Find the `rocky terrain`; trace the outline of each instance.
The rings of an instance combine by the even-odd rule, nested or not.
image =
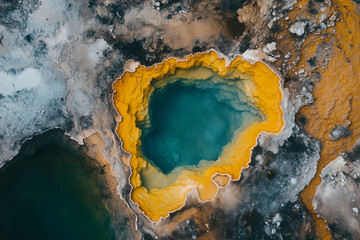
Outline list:
[[[356,0],[256,0],[233,1],[229,0],[206,1],[164,0],[147,1],[101,0],[25,1],[1,0],[0,5],[0,166],[11,160],[18,152],[24,141],[51,129],[60,129],[73,140],[84,146],[90,157],[112,164],[106,172],[109,177],[114,176],[111,189],[118,192],[121,204],[116,204],[117,200],[108,200],[114,203],[113,213],[118,239],[314,239],[358,239],[360,235],[358,211],[360,199],[357,183],[360,172],[357,142],[360,136],[358,112],[360,102],[358,78],[360,69],[358,53],[360,49],[359,23],[360,6]],[[128,180],[131,173],[128,162],[129,154],[123,151],[115,130],[121,118],[114,108],[112,83],[122,75],[128,59],[148,67],[170,57],[183,58],[192,53],[215,49],[229,59],[239,54],[249,61],[262,61],[279,74],[286,101],[283,105],[288,122],[281,136],[262,135],[252,153],[250,166],[243,171],[239,181],[231,182],[221,189],[213,201],[201,203],[193,192],[189,194],[185,206],[159,222],[154,223],[144,216],[130,198],[131,186]],[[130,228],[122,228],[124,218],[129,219]]]

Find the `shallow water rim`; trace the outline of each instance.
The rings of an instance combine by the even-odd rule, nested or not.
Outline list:
[[[129,180],[132,187],[131,200],[139,205],[140,210],[152,221],[156,221],[183,207],[188,193],[195,188],[201,201],[208,201],[214,199],[218,191],[219,186],[213,181],[213,177],[217,175],[228,176],[231,181],[239,180],[242,169],[247,167],[250,160],[252,148],[257,145],[257,139],[262,132],[279,134],[285,126],[284,122],[282,105],[283,95],[280,83],[280,77],[263,62],[250,62],[243,60],[241,56],[237,55],[230,61],[223,55],[213,50],[206,52],[188,55],[185,59],[168,58],[159,63],[148,67],[140,65],[134,72],[130,71],[126,72],[113,83],[114,92],[113,97],[115,107],[122,119],[118,124],[116,132],[122,144],[122,149],[130,154],[131,175]],[[152,165],[138,155],[140,147],[139,141],[141,132],[136,126],[136,121],[145,117],[143,107],[142,111],[136,111],[130,114],[134,107],[146,106],[150,96],[142,96],[140,100],[134,91],[145,86],[149,87],[152,79],[157,79],[167,75],[174,74],[175,69],[186,69],[201,66],[211,69],[224,79],[230,72],[234,74],[234,70],[240,79],[247,82],[245,89],[257,106],[266,115],[267,120],[260,123],[255,123],[235,137],[232,146],[237,146],[241,143],[246,145],[243,151],[226,151],[227,158],[234,161],[219,161],[222,156],[210,166],[192,171],[184,170],[177,177],[175,183],[163,188],[149,189],[143,188],[140,174],[143,169]],[[132,78],[129,84],[126,80]],[[135,102],[129,100],[129,95]]]

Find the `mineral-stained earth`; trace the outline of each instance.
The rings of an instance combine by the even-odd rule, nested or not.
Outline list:
[[[0,239],[8,240],[25,239],[360,239],[360,1],[356,0],[50,0],[0,0]]]

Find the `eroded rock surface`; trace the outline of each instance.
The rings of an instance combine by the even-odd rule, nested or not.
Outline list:
[[[360,236],[360,219],[359,215],[360,203],[360,189],[359,185],[360,177],[360,146],[358,145],[352,150],[354,151],[339,156],[324,168],[321,173],[322,182],[317,189],[313,202],[314,208],[317,213],[326,219],[332,232],[333,237],[336,239],[358,239]]]
[[[350,161],[350,153],[337,159],[338,167],[329,164],[325,171],[331,175],[341,174],[348,184],[341,189],[341,179],[334,181],[323,175],[323,183],[320,177],[321,170],[344,151],[349,152],[359,138],[359,67],[359,1],[344,0],[234,1],[230,0],[208,1],[138,1],[98,0],[64,1],[43,0],[19,1],[4,0],[0,4],[0,166],[17,154],[24,140],[51,128],[61,128],[74,139],[81,143],[98,131],[99,137],[87,151],[102,151],[96,158],[110,162],[119,184],[118,191],[127,204],[122,205],[116,211],[129,207],[138,217],[138,226],[144,238],[162,237],[167,238],[228,238],[290,238],[289,231],[293,228],[294,238],[303,239],[314,234],[322,238],[330,238],[325,224],[313,210],[313,199],[317,186],[321,183],[321,189],[331,190],[335,199],[321,191],[316,195],[317,211],[329,222],[334,238],[356,238],[356,215],[359,207],[347,204],[357,197],[356,178],[350,174],[353,169],[357,169],[357,161]],[[231,58],[239,53],[250,60],[261,60],[274,67],[283,78],[282,87],[289,99],[286,109],[293,114],[301,109],[295,120],[300,130],[292,123],[286,134],[278,138],[267,138],[256,148],[252,157],[253,162],[238,183],[226,185],[219,193],[217,204],[209,203],[201,205],[191,198],[183,209],[155,225],[150,222],[129,199],[131,190],[128,180],[131,172],[128,167],[129,155],[121,150],[121,142],[113,131],[121,117],[115,111],[112,104],[112,82],[123,73],[123,67],[130,58],[135,63],[131,70],[139,63],[148,66],[170,57],[183,57],[189,54],[214,49]],[[239,192],[237,202],[226,206],[241,208],[226,212],[220,199],[227,194],[228,189],[235,189],[234,193]],[[343,219],[324,209],[326,205],[336,203],[346,209],[348,219]],[[297,196],[315,174],[315,177],[301,194],[302,205]],[[319,150],[320,160],[315,171]],[[288,118],[287,123],[292,122],[293,115]],[[321,151],[318,143],[313,137],[320,141]],[[346,201],[338,202],[342,196]],[[132,212],[124,211],[132,217]]]

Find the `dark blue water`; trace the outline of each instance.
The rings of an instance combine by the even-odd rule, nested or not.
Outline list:
[[[99,184],[94,180],[98,170],[87,165],[85,158],[77,151],[57,143],[49,143],[41,146],[29,146],[30,153],[20,153],[17,157],[0,169],[0,239],[9,240],[26,239],[49,240],[92,239],[96,240],[101,239],[114,239],[114,235],[110,225],[110,217],[103,203]]]
[[[224,146],[231,141],[234,131],[239,128],[242,122],[243,112],[237,111],[225,102],[219,101],[216,95],[221,90],[208,88],[202,89],[192,86],[186,86],[179,83],[168,85],[165,89],[154,92],[149,105],[151,129],[142,128],[143,132],[142,137],[142,149],[144,156],[157,166],[165,175],[178,166],[191,165],[196,165],[202,160],[217,160]]]

